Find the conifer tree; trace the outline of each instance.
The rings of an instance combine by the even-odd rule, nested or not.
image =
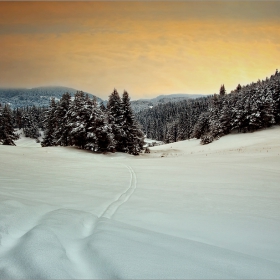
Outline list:
[[[67,127],[68,123],[67,115],[71,102],[71,96],[67,91],[61,98],[56,107],[55,113],[55,117],[57,120],[59,125],[58,126],[54,133],[54,137],[56,140],[56,145],[64,146],[68,146],[69,142],[69,138],[70,130],[68,126]]]
[[[14,140],[18,139],[18,137],[15,133],[13,126],[13,123],[12,112],[9,106],[9,105],[6,104],[3,109],[0,105],[0,143],[2,143],[4,145],[11,145],[15,146]]]
[[[56,103],[54,98],[52,98],[50,104],[50,106],[46,113],[44,121],[45,129],[44,137],[42,143],[41,141],[41,146],[44,147],[49,146],[53,146],[56,144],[55,133],[57,127],[58,121],[57,121],[55,113],[56,109]]]
[[[199,139],[204,135],[209,133],[210,127],[209,129],[210,125],[209,124],[210,112],[205,112],[200,115],[196,124],[195,125],[192,133],[191,136],[192,137]]]
[[[95,98],[91,101],[92,107],[92,109],[87,130],[87,139],[91,138],[94,141],[88,141],[85,148],[89,148],[95,151],[105,152],[108,151],[114,151],[115,147],[114,135],[113,135],[111,126],[109,125],[105,114],[103,110],[99,107],[98,106]]]
[[[242,88],[240,84],[239,83],[236,89],[237,92],[239,92]]]
[[[226,92],[225,87],[226,86],[222,85],[221,86],[219,94],[220,92],[220,96],[225,96]]]
[[[39,119],[38,108],[37,108],[34,106],[30,107],[27,107],[22,116],[23,124],[23,131],[26,137],[28,137],[36,139],[40,136],[39,129]]]
[[[124,137],[122,137],[122,148],[124,152],[127,152],[134,155],[138,155],[143,149],[144,139],[144,135],[138,124],[135,119],[133,112],[131,108],[130,98],[127,92],[128,91],[124,91],[121,102],[122,109],[121,111],[123,115],[123,124],[122,129],[124,133]]]
[[[70,145],[74,145],[80,148],[84,149],[86,144],[87,144],[87,133],[86,128],[88,121],[90,117],[91,110],[91,106],[88,101],[88,99],[82,91],[78,91],[75,95],[74,100],[69,107],[66,118],[67,118],[67,129],[69,129],[69,143]]]
[[[117,151],[123,152],[125,151],[124,140],[125,136],[126,136],[124,131],[123,128],[124,123],[123,108],[121,99],[116,89],[114,89],[114,90],[109,97],[107,105],[108,119],[108,121],[112,128],[112,132],[114,136],[116,146],[115,147]]]

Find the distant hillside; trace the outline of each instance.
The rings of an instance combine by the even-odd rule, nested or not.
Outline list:
[[[280,74],[277,69],[273,75],[262,80],[242,86],[239,83],[236,89],[227,94],[222,86],[219,94],[210,95],[194,99],[185,100],[176,102],[161,103],[148,109],[136,112],[136,118],[143,128],[144,132],[148,138],[170,143],[193,138],[201,139],[201,144],[207,144],[232,132],[252,132],[262,128],[266,128],[276,124],[280,125]]]
[[[132,108],[134,111],[136,113],[146,109],[151,108],[159,104],[164,104],[170,102],[177,102],[190,99],[194,99],[199,98],[204,96],[205,95],[191,94],[172,94],[168,95],[160,95],[154,98],[150,99],[140,99],[135,101],[131,101]]]
[[[75,89],[66,87],[58,86],[52,86],[48,87],[38,87],[30,89],[20,88],[0,88],[0,103],[4,104],[5,103],[9,103],[12,108],[31,106],[33,105],[38,106],[48,106],[49,104],[50,98],[55,97],[53,98],[60,99],[65,92],[70,93],[73,97],[77,90]],[[96,97],[99,102],[103,100],[97,97]],[[92,95],[91,92],[87,94]]]

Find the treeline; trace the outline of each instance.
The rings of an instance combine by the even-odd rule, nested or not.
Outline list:
[[[268,127],[274,124],[280,124],[280,74],[277,72],[269,78],[242,87],[240,83],[235,90],[227,94],[224,85],[221,86],[220,93],[198,99],[174,103],[170,103],[156,106],[150,109],[139,112],[136,116],[148,137],[168,143],[193,138],[201,139],[201,144],[207,144],[235,130],[239,132],[252,132],[258,129]]]
[[[142,126],[144,131],[148,138],[166,142],[167,143],[176,142],[182,140],[189,139],[193,131],[195,125],[200,115],[208,110],[209,102],[212,97],[201,97],[201,98],[186,100],[178,102],[171,102],[164,104],[160,104],[150,109],[147,109],[136,113],[136,117],[139,122]]]
[[[143,148],[143,141],[144,135],[139,126],[139,122],[148,138],[170,143],[193,138],[201,139],[201,144],[207,144],[233,131],[242,132],[250,132],[276,124],[280,124],[280,75],[277,70],[270,78],[243,86],[239,84],[235,90],[227,94],[224,85],[220,87],[220,93],[209,96],[172,103],[160,104],[149,109],[143,110],[137,113],[135,118],[131,108],[130,99],[126,91],[121,98],[116,90],[110,95],[106,108],[97,104],[96,99],[90,99],[88,95],[78,91],[73,99],[69,93],[65,93],[57,103],[53,98],[48,109],[37,107],[18,108],[11,111],[8,105],[0,106],[0,143],[9,145],[13,145],[17,136],[14,132],[14,128],[22,129],[25,136],[37,139],[40,135],[40,130],[44,130],[45,137],[42,142],[42,146],[52,146],[57,145],[66,146],[73,145],[85,149],[104,152],[109,151],[119,151],[137,155]]]
[[[265,80],[241,87],[239,84],[236,89],[229,94],[226,94],[224,88],[222,87],[219,95],[215,95],[211,98],[207,112],[204,112],[199,118],[194,128],[192,135],[194,137],[200,139],[202,144],[206,144],[210,143],[214,140],[228,134],[232,131],[243,132],[252,132],[262,128],[266,128],[276,124],[280,124],[280,75],[277,70],[276,73]]]
[[[0,103],[0,143],[7,145],[15,145],[14,140],[18,139],[18,135],[15,133],[15,129],[21,129],[24,135],[31,138],[38,139],[40,137],[40,133],[43,129],[43,118],[46,108],[33,106],[32,107],[18,108],[11,110],[10,106],[6,104],[2,106]]]
[[[0,106],[0,142],[4,145],[15,145],[14,140],[18,139],[18,135],[15,132],[15,128],[21,129],[26,137],[36,138],[39,143],[39,134],[43,131],[44,137],[41,143],[42,147],[51,146],[76,146],[80,148],[99,152],[114,151],[129,153],[137,156],[143,149],[144,139],[144,135],[132,112],[129,94],[125,91],[121,98],[116,90],[110,95],[106,107],[98,104],[95,97],[91,98],[82,91],[78,91],[73,99],[69,93],[65,93],[58,102],[52,99],[48,108],[34,106],[25,108],[17,108],[12,111],[8,105]]]
[[[134,118],[130,103],[130,99],[128,94],[125,90],[121,99],[116,89],[110,96],[107,104],[107,108],[98,105],[95,98],[92,99],[87,95],[82,92],[77,92],[72,102],[70,94],[65,93],[57,104],[53,98],[50,105],[46,113],[46,117],[44,121],[45,131],[45,135],[41,144],[43,147],[48,146],[76,146],[82,149],[86,149],[98,152],[104,152],[108,151],[113,152],[117,151],[129,153],[137,156],[143,149],[144,139],[144,135]]]

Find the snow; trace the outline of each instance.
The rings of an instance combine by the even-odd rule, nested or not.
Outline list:
[[[17,146],[0,146],[1,157],[0,168],[0,279],[74,279],[135,278],[234,279],[274,279],[280,279],[280,145],[280,126],[252,133],[228,135],[208,145],[202,146],[194,139],[150,148],[151,153],[135,156],[119,153],[96,154],[70,147],[42,147],[33,139],[21,138],[16,142]]]
[[[144,147],[150,147],[162,145],[165,143],[161,141],[160,141],[147,138],[144,138]]]

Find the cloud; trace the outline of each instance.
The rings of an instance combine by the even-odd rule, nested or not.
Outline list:
[[[70,86],[90,92],[106,98],[115,86],[120,90],[127,89],[135,98],[147,93],[155,94],[178,92],[203,93],[207,94],[216,92],[221,84],[225,84],[227,89],[234,88],[238,83],[245,84],[268,75],[278,67],[276,63],[280,57],[280,43],[279,24],[275,16],[277,5],[251,4],[237,4],[224,5],[212,3],[211,10],[207,11],[209,4],[203,3],[197,4],[193,2],[172,4],[146,3],[138,2],[132,5],[127,3],[76,2],[58,3],[26,3],[21,4],[0,4],[0,38],[1,42],[0,63],[0,85],[5,86],[31,86],[50,84],[56,84]],[[259,11],[242,11],[244,7],[265,8],[263,14]],[[274,12],[268,8],[275,7]]]

